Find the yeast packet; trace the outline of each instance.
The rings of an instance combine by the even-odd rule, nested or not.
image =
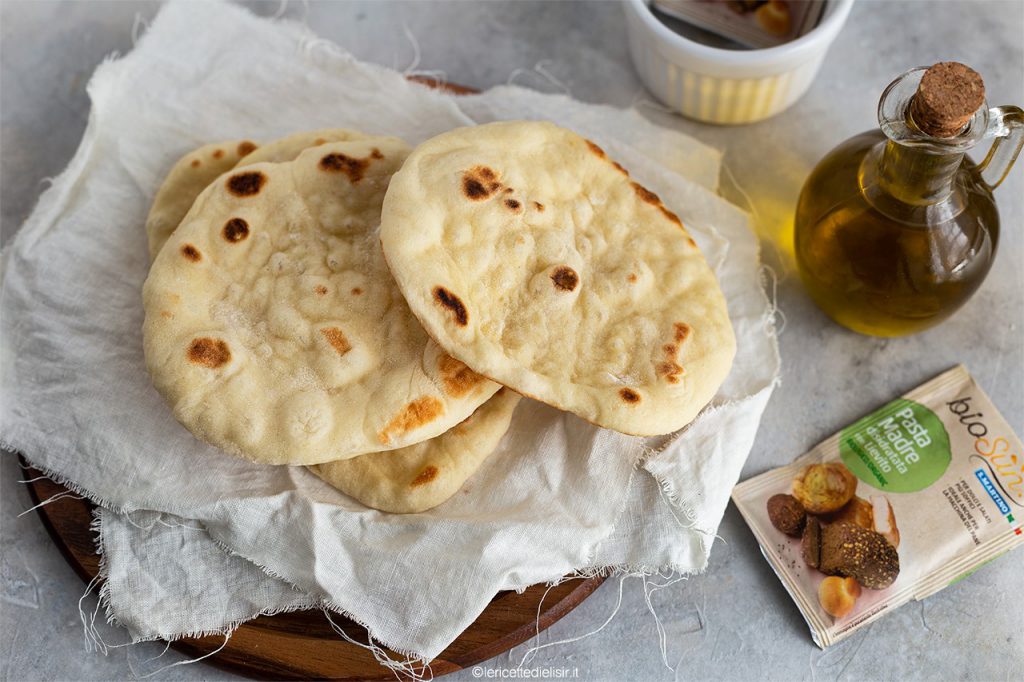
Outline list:
[[[731,496],[760,544],[763,553],[799,607],[809,625],[815,642],[824,649],[908,601],[922,599],[971,574],[977,567],[1024,543],[1024,454],[1021,441],[965,368],[957,366],[841,430],[789,465],[752,478],[737,485]]]

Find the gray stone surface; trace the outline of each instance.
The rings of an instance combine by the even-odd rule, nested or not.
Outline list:
[[[769,406],[743,477],[787,462],[836,429],[957,362],[966,363],[1020,435],[1024,433],[1024,267],[1024,168],[1017,168],[998,192],[1004,227],[998,260],[982,289],[949,323],[909,339],[880,340],[847,333],[818,312],[798,285],[785,245],[800,184],[818,158],[845,137],[872,126],[879,91],[903,69],[944,59],[967,61],[985,76],[992,104],[1024,104],[1023,2],[858,2],[812,90],[791,110],[772,120],[742,128],[711,127],[675,118],[671,124],[726,151],[726,164],[756,207],[767,259],[781,273],[778,300],[787,322],[780,340],[784,364],[783,382]],[[578,669],[579,679],[952,679],[1019,680],[1024,668],[1024,554],[1008,555],[923,603],[911,603],[824,653],[814,646],[796,608],[766,564],[734,507],[726,512],[708,572],[654,593],[652,600],[666,634],[668,670],[662,662],[655,622],[645,605],[639,580],[626,580],[620,612],[598,635],[539,651],[529,666]],[[419,69],[442,70],[451,81],[482,89],[509,80],[549,92],[565,88],[581,100],[625,106],[648,99],[627,57],[623,12],[617,3],[318,3],[287,5],[286,15],[306,19],[316,32],[345,46],[358,57],[404,69],[417,54],[404,29],[418,40]],[[134,17],[152,18],[159,6],[150,2],[6,2],[0,5],[0,121],[2,125],[2,235],[9,238],[29,213],[47,177],[57,174],[71,157],[85,125],[88,108],[84,87],[95,65],[109,52],[130,50]],[[1,458],[0,675],[5,679],[126,679],[184,659],[173,651],[149,663],[164,647],[154,644],[115,649],[106,657],[85,653],[77,606],[84,587],[51,544],[34,513],[17,516],[30,505],[13,458]],[[619,598],[615,579],[539,638],[542,643],[580,636],[601,626]],[[163,670],[155,679],[225,679],[233,677],[200,663]],[[488,668],[513,666],[525,649],[487,662]],[[251,5],[262,15],[279,10],[275,2]],[[123,632],[107,630],[107,641],[123,641]],[[742,204],[740,195],[726,187],[726,195]],[[469,670],[451,679],[475,679]],[[538,63],[557,83],[533,69]]]

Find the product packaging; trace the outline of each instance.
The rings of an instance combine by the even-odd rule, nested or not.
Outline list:
[[[959,365],[870,414],[821,443],[791,464],[740,483],[731,495],[769,561],[802,612],[819,647],[829,646],[908,601],[922,599],[969,575],[980,566],[1024,542],[1024,456],[1021,441],[964,367]]]

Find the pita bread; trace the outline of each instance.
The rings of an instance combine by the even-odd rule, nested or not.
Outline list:
[[[305,149],[327,143],[365,138],[365,134],[345,129],[324,129],[306,132],[298,132],[260,147],[249,140],[227,141],[205,145],[187,154],[176,162],[159,189],[147,218],[146,225],[151,262],[184,217],[201,191],[223,173],[235,167],[262,162],[280,162],[293,160]]]
[[[429,339],[406,306],[384,266],[376,229],[386,185],[409,151],[405,144],[394,138],[369,138],[328,144],[306,150],[290,163],[257,163],[228,172],[204,190],[156,258],[144,288],[144,349],[154,385],[170,404],[176,417],[194,434],[230,452],[264,463],[312,464],[404,447],[436,436],[462,421],[500,388],[451,358]]]
[[[348,129],[320,129],[311,131],[300,131],[261,146],[247,155],[240,161],[239,166],[263,162],[270,162],[277,163],[294,160],[301,152],[309,148],[329,143],[362,139],[366,139],[368,135]]]
[[[418,146],[392,180],[383,206],[381,236],[385,257],[404,297],[427,331],[446,351],[476,371],[519,392],[578,415],[598,425],[635,435],[665,434],[685,426],[713,396],[730,369],[736,346],[724,298],[713,273],[676,215],[589,140],[546,122],[502,122],[449,131]]]
[[[396,513],[421,512],[439,505],[454,494],[498,445],[509,424],[519,396],[507,390],[500,391],[478,408],[463,422],[434,438],[390,452],[371,453],[346,460],[308,467],[328,483],[369,507]],[[339,129],[297,133],[267,144],[239,160],[239,166],[268,161],[279,162],[292,160],[306,148],[330,142],[364,138],[360,133]],[[228,141],[196,149],[184,157],[185,164],[178,163],[165,180],[158,195],[175,196],[183,207],[175,224],[179,223],[203,188],[196,181],[196,173],[173,172],[180,167],[191,168],[191,160],[210,156],[206,152],[236,146]]]
[[[346,460],[311,466],[311,470],[332,486],[369,507],[392,513],[418,513],[439,505],[454,495],[497,447],[508,428],[520,396],[504,387],[460,424],[432,439],[390,452],[369,454]]]
[[[198,194],[220,175],[234,167],[240,159],[257,148],[256,144],[247,140],[236,140],[205,145],[185,155],[175,163],[156,195],[147,218],[145,226],[149,242],[149,253],[151,262],[184,217]]]

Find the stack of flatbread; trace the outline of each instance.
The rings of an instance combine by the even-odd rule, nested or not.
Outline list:
[[[502,122],[450,131],[411,149],[401,140],[336,129],[300,133],[261,146],[246,140],[207,144],[176,162],[156,197],[146,223],[152,266],[143,290],[145,359],[154,384],[186,429],[225,451],[260,463],[304,465],[337,489],[370,507],[397,514],[424,511],[449,499],[497,448],[521,396],[539,400],[607,428],[635,435],[658,435],[680,430],[710,400],[730,369],[736,345],[722,293],[702,254],[675,214],[592,142],[548,122]]]

